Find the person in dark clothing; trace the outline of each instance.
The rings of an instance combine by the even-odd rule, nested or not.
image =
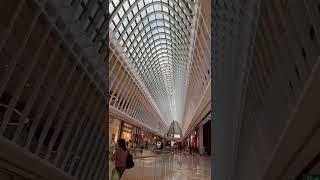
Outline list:
[[[143,151],[142,149],[144,149],[143,145],[142,143],[140,149],[141,147],[140,153],[141,151],[141,155]]]
[[[116,162],[115,163],[115,166],[119,177],[121,180],[121,177],[123,174],[126,168],[126,161],[128,154],[128,152],[125,141],[124,139],[119,139],[118,142],[118,146],[115,151],[113,155],[112,156],[112,161]]]

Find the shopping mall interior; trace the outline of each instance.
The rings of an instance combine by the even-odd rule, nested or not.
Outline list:
[[[0,0],[0,180],[193,180],[320,180],[320,110],[320,40],[320,0],[111,0]],[[118,154],[122,152],[130,152],[122,157]],[[134,165],[129,167],[132,158]],[[119,166],[121,160],[125,165]]]

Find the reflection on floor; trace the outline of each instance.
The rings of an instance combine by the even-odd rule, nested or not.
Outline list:
[[[174,158],[174,170],[172,180],[210,180],[211,178],[211,166],[210,157],[197,156],[187,155],[175,155]]]
[[[123,180],[150,180],[154,179],[161,180],[211,180],[211,166],[210,157],[198,156],[194,156],[187,154],[180,153],[182,154],[175,154],[172,160],[170,165],[169,159],[163,158],[149,158],[142,160],[135,160],[135,167],[131,169],[127,169],[124,175]]]

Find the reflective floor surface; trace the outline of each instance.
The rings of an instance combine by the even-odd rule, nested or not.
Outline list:
[[[164,158],[150,158],[142,160],[135,160],[135,167],[132,169],[127,169],[122,179],[125,180],[186,180],[211,180],[211,166],[210,157],[206,156],[196,156],[190,155],[186,153],[174,154],[172,161]]]
[[[172,180],[210,180],[211,178],[211,164],[210,157],[196,156],[188,155],[185,154],[181,155],[175,155],[174,158],[174,169],[173,173]]]

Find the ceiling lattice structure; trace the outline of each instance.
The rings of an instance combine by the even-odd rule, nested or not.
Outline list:
[[[173,120],[182,121],[184,110],[184,101],[186,94],[186,89],[189,60],[189,53],[191,46],[192,26],[195,2],[188,0],[112,0],[109,5],[109,11],[111,16],[109,25],[112,35],[117,41],[120,46],[120,48],[127,57],[129,62],[142,79],[160,112],[169,125]]]

